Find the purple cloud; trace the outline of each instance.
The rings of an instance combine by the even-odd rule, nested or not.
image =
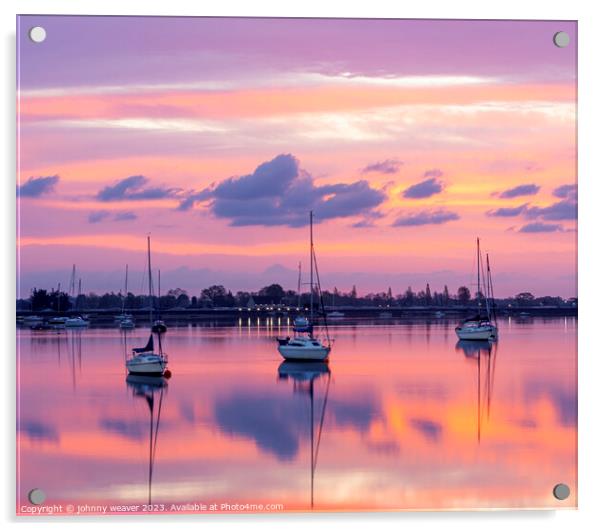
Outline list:
[[[175,188],[153,187],[143,187],[150,181],[145,176],[139,175],[135,175],[123,179],[112,185],[108,185],[98,192],[97,199],[104,202],[128,200],[139,200],[162,199],[176,196],[181,191]]]
[[[444,174],[443,173],[440,169],[435,168],[425,171],[423,175],[425,177],[432,177],[436,178],[440,177]]]
[[[362,174],[373,172],[377,173],[390,174],[394,174],[398,172],[400,168],[403,164],[403,162],[397,159],[386,159],[386,160],[370,164],[364,167],[361,171]]]
[[[526,210],[527,217],[532,218],[538,218],[549,221],[573,220],[577,218],[577,202],[571,199],[566,199],[545,207],[532,207]]]
[[[403,197],[412,199],[427,198],[442,192],[443,188],[443,183],[434,177],[408,187],[403,193]]]
[[[507,207],[499,208],[495,210],[491,210],[487,212],[487,216],[498,217],[512,217],[517,216],[524,213],[528,206],[528,204],[524,204],[516,207]]]
[[[535,222],[525,225],[519,229],[519,232],[524,233],[541,233],[560,232],[564,231],[562,225],[558,224],[551,224],[538,222]]]
[[[499,197],[505,199],[514,198],[522,196],[528,196],[537,194],[540,189],[540,186],[535,184],[526,184],[522,185],[519,185],[513,188],[504,191],[499,193]]]
[[[198,192],[192,192],[188,195],[182,200],[176,210],[183,211],[187,211],[193,208],[197,202],[202,202],[211,198],[213,194],[213,190],[209,188],[202,190]]]
[[[56,185],[60,179],[58,175],[53,176],[31,177],[22,185],[17,187],[17,194],[21,197],[38,197],[53,192]]]
[[[290,154],[282,154],[269,161],[258,166],[252,174],[239,177],[232,177],[223,181],[215,187],[213,194],[216,198],[225,199],[244,200],[268,197],[282,196],[299,174],[298,160]]]
[[[110,217],[110,212],[105,210],[101,210],[99,211],[95,211],[90,213],[88,217],[88,222],[94,224],[94,223],[98,223]]]
[[[577,196],[577,184],[568,184],[566,185],[562,185],[558,187],[553,191],[553,196],[564,199],[572,199],[576,200]]]
[[[135,213],[130,211],[125,211],[127,212],[123,212],[117,213],[114,217],[114,221],[132,221],[137,219],[138,217]]]
[[[110,219],[117,222],[122,221],[131,221],[137,219],[138,216],[133,212],[129,211],[119,212],[114,215],[112,215],[110,211],[104,210],[98,210],[90,213],[88,217],[88,222],[93,224],[98,223]]]
[[[282,154],[258,166],[253,173],[240,177],[231,177],[213,187],[193,195],[205,199],[212,198],[209,208],[215,216],[229,219],[232,226],[245,226],[256,225],[271,226],[284,225],[294,227],[307,225],[309,210],[314,210],[317,222],[329,219],[359,216],[370,218],[377,215],[374,209],[386,199],[385,192],[371,187],[365,179],[351,183],[340,183],[316,186],[311,175],[300,168],[298,160],[292,154]],[[186,210],[189,203],[184,200],[180,206],[180,210]]]
[[[460,216],[456,213],[443,210],[437,210],[435,211],[424,211],[413,214],[410,214],[398,217],[393,224],[394,227],[405,226],[437,225],[460,219]]]

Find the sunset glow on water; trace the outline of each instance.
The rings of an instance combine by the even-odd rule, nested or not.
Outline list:
[[[151,504],[264,504],[282,504],[278,510],[312,510],[311,394],[313,385],[314,418],[313,429],[314,457],[313,510],[357,510],[575,507],[577,502],[576,471],[577,406],[576,401],[576,318],[503,320],[498,344],[458,343],[451,321],[397,321],[388,325],[359,321],[332,328],[334,345],[329,364],[290,365],[282,362],[273,337],[287,332],[285,319],[268,321],[241,320],[239,326],[170,328],[165,341],[172,376],[164,385],[126,381],[123,362],[125,348],[145,343],[147,332],[91,329],[80,332],[19,332],[18,510],[28,507],[27,494],[34,486],[47,492],[46,504],[83,505],[142,505],[149,503],[150,403],[160,416],[155,445],[150,496]],[[561,481],[571,488],[571,498],[561,502],[552,497],[552,487]]]

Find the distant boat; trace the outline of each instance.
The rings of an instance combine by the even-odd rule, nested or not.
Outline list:
[[[48,320],[49,325],[64,325],[68,319],[67,317],[63,317],[59,316],[57,317],[53,317]]]
[[[327,313],[327,317],[331,319],[341,319],[345,317],[345,315],[342,311],[334,310],[335,306],[335,293],[333,293],[332,296],[332,305],[333,311]]]
[[[152,326],[152,331],[157,334],[163,334],[167,332],[167,327],[164,321],[160,319],[161,301],[161,280],[160,269],[158,272],[158,302],[159,306],[158,311],[159,315],[159,319],[155,320]],[[149,249],[149,254],[148,258],[149,262],[149,270],[150,268],[150,246]],[[151,306],[153,303],[151,297]]]
[[[485,295],[481,290],[482,259],[480,249],[480,241],[477,237],[477,297],[478,311],[477,315],[465,319],[455,330],[459,339],[464,340],[495,340],[498,336],[498,331],[495,322],[495,311],[493,305],[493,291],[488,254],[487,257],[487,273],[485,289]],[[482,311],[482,299],[484,299],[485,307],[485,312]]]
[[[131,318],[126,317],[122,319],[121,319],[119,323],[119,327],[122,329],[134,329],[136,325],[135,326],[135,321]]]
[[[65,327],[70,328],[81,328],[88,327],[89,325],[89,321],[80,316],[76,316],[68,319],[65,322]]]
[[[320,294],[320,304],[323,316],[325,316],[324,307],[321,292],[314,247],[313,238],[313,212],[310,212],[310,315],[309,324],[311,328],[307,333],[307,336],[296,336],[293,338],[278,338],[278,352],[287,360],[300,360],[323,361],[328,357],[331,349],[330,338],[326,344],[314,337],[313,330],[314,288],[314,267],[316,272],[318,293]]]
[[[128,264],[126,264],[125,277],[125,284],[124,289],[125,295],[122,299],[122,313],[114,318],[118,324],[121,329],[131,329],[135,328],[135,322],[132,315],[126,312],[126,301],[128,294]]]
[[[26,325],[32,325],[45,322],[43,321],[45,320],[41,317],[36,315],[31,315],[23,318],[22,322]]]
[[[300,333],[306,332],[310,332],[313,328],[308,318],[304,316],[296,316],[293,322],[293,331]]]
[[[392,318],[393,316],[392,312],[384,311],[382,312],[380,312],[379,315],[380,318],[386,318],[384,319]]]
[[[155,352],[153,333],[153,325],[151,324],[151,331],[149,339],[145,347],[137,348],[132,349],[132,357],[126,360],[126,366],[130,374],[135,374],[161,376],[164,374],[167,367],[167,356],[162,352],[161,334],[157,334],[159,344],[157,352]],[[147,239],[148,265],[148,279],[149,297],[151,301],[149,322],[153,323],[152,290],[152,274],[150,256],[150,235]]]
[[[437,318],[441,318],[445,317],[445,313],[442,311],[436,311],[435,313],[435,317]]]

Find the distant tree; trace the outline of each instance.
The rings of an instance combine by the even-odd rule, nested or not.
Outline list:
[[[211,302],[210,303],[215,306],[223,306],[225,302],[227,294],[226,290],[223,285],[213,285],[209,287],[202,290],[200,299]]]
[[[515,303],[520,306],[528,306],[533,304],[535,298],[534,295],[529,292],[524,292],[517,294],[515,297]]]
[[[416,297],[413,291],[411,286],[408,286],[408,287],[404,295],[404,304],[407,306],[412,306],[415,302]]]
[[[281,285],[277,284],[271,284],[271,285],[264,287],[259,290],[258,295],[269,298],[272,303],[278,304],[282,299],[285,295],[284,290]]]
[[[464,306],[467,306],[470,301],[471,297],[471,293],[467,286],[462,286],[458,288],[457,294],[457,298],[459,303]]]
[[[234,307],[236,304],[236,300],[231,291],[228,291],[226,297],[225,296],[224,306],[229,307]]]
[[[235,301],[237,305],[242,307],[246,306],[249,301],[250,297],[250,293],[248,292],[242,291],[238,291],[235,297]]]
[[[350,293],[350,297],[353,299],[357,299],[357,290],[355,285],[354,284]]]
[[[185,291],[182,290],[182,291],[177,297],[175,301],[175,305],[180,308],[186,308],[190,306],[190,299],[188,295]]]
[[[427,306],[431,306],[433,301],[433,298],[431,292],[429,283],[426,284],[425,299],[425,303]]]
[[[34,288],[29,299],[32,311],[39,311],[45,309],[51,308],[52,302],[52,298],[50,294],[44,289],[39,289]]]
[[[196,308],[198,304],[198,298],[196,296],[192,296],[191,299],[190,303],[191,307]]]

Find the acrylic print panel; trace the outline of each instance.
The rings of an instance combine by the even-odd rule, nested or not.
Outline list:
[[[17,353],[18,357],[17,508],[18,514],[335,511],[577,507],[576,267],[576,23],[563,21],[482,21],[22,16],[18,18],[19,143]]]

